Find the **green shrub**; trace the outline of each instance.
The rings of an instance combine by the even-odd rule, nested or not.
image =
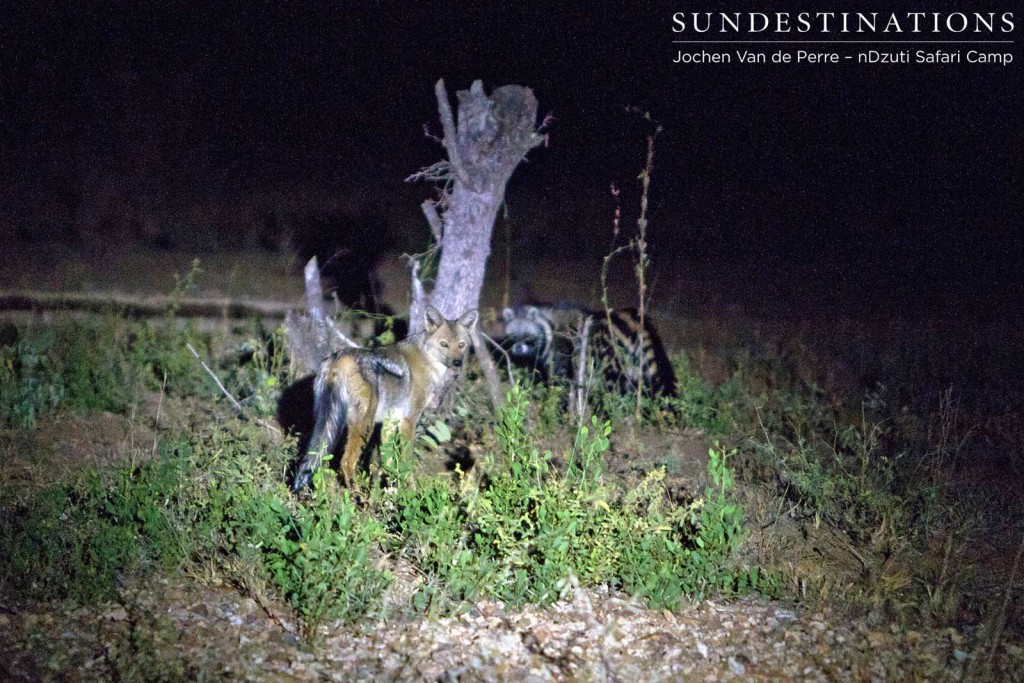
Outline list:
[[[347,493],[340,496],[321,490],[308,501],[294,501],[284,485],[282,473],[292,445],[270,446],[254,427],[239,424],[235,431],[216,428],[205,434],[184,434],[161,442],[158,458],[137,467],[123,466],[105,476],[94,471],[80,481],[36,492],[24,503],[0,508],[0,588],[17,601],[69,598],[82,602],[109,599],[116,593],[116,579],[121,572],[213,565],[244,585],[250,571],[277,591],[295,611],[304,634],[312,641],[325,619],[355,619],[374,607],[390,579],[387,572],[374,566],[373,556],[383,534],[381,525],[356,508]]]
[[[383,537],[383,526],[358,509],[347,490],[341,496],[315,494],[309,502],[288,506],[284,500],[270,500],[250,510],[254,524],[254,538],[263,549],[263,566],[275,586],[300,618],[304,634],[308,641],[317,641],[320,626],[327,620],[341,619],[352,620],[364,615],[373,608],[390,581],[390,573],[374,566],[373,554]]]
[[[118,413],[128,413],[137,398],[138,373],[125,359],[125,349],[127,341],[124,322],[111,314],[101,319],[67,323],[59,327],[57,347],[62,364],[62,378],[65,389],[65,402],[71,409],[84,412],[95,411],[106,411]]]
[[[210,380],[199,363],[188,349],[189,343],[200,352],[209,348],[209,335],[201,334],[191,321],[180,326],[172,316],[162,321],[147,321],[134,327],[127,355],[132,366],[139,370],[147,388],[154,391],[167,391],[175,395],[211,395]]]
[[[65,393],[65,386],[59,380],[59,369],[52,355],[57,335],[51,330],[44,330],[36,334],[23,335],[11,345],[0,346],[0,418],[3,426],[26,429],[35,427],[40,416],[60,405]]]
[[[654,606],[676,607],[681,597],[695,597],[712,591],[757,588],[749,579],[758,574],[731,570],[730,560],[742,536],[741,510],[726,496],[733,483],[723,455],[712,458],[716,490],[709,490],[707,499],[682,508],[668,502],[660,470],[627,493],[603,478],[603,457],[609,446],[610,423],[593,418],[591,425],[580,430],[573,448],[566,454],[566,473],[554,471],[551,451],[542,451],[526,426],[527,402],[523,389],[513,388],[499,413],[496,429],[497,450],[484,459],[484,485],[477,487],[464,480],[457,487],[440,478],[416,480],[396,455],[402,447],[394,442],[384,444],[382,461],[390,486],[374,489],[373,500],[391,535],[392,548],[412,559],[428,577],[414,600],[418,608],[454,609],[463,601],[489,596],[515,605],[526,602],[546,604],[558,598],[574,577],[583,585],[607,584],[641,596]]]
[[[61,406],[84,412],[99,411],[127,413],[137,399],[138,373],[125,357],[126,339],[123,323],[113,316],[68,322],[54,328],[22,331],[14,343],[0,347],[0,417],[4,426],[27,429],[36,427],[41,416]]]
[[[177,487],[181,469],[178,463],[161,458],[136,469],[122,468],[107,480],[94,471],[80,482],[47,488],[38,492],[25,502],[0,509],[0,546],[6,550],[0,557],[0,576],[6,592],[20,600],[37,600],[71,598],[82,602],[113,597],[118,573],[143,566],[174,566],[182,559],[180,542],[169,512],[170,498]]]
[[[680,598],[742,587],[728,564],[741,534],[740,510],[726,498],[731,480],[723,457],[713,460],[717,489],[684,509],[669,503],[658,471],[627,493],[604,479],[602,458],[609,445],[610,425],[596,420],[580,432],[561,475],[553,469],[551,452],[538,450],[525,422],[527,403],[520,392],[513,391],[497,425],[498,449],[486,460],[490,478],[479,488],[463,477],[456,486],[446,478],[416,478],[396,439],[386,439],[381,457],[386,480],[370,492],[377,519],[356,507],[349,493],[324,484],[322,469],[310,497],[295,501],[285,488],[282,474],[291,447],[270,446],[255,427],[244,425],[162,440],[158,458],[134,468],[121,467],[106,477],[94,472],[79,482],[39,492],[29,503],[1,510],[0,541],[10,551],[0,559],[6,593],[25,599],[71,598],[82,601],[110,598],[122,571],[214,565],[243,585],[254,577],[278,593],[295,612],[307,640],[315,641],[325,621],[357,619],[376,608],[391,576],[375,563],[377,549],[382,543],[412,560],[427,578],[413,600],[416,608],[448,611],[485,596],[513,604],[554,602],[575,577],[582,585],[611,585],[643,597],[654,606],[676,607]]]

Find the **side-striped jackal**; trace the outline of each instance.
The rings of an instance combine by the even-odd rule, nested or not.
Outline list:
[[[426,407],[436,407],[444,391],[469,352],[472,326],[476,324],[478,315],[475,310],[468,311],[457,320],[446,320],[437,309],[429,305],[425,311],[425,331],[397,343],[372,350],[346,349],[333,354],[322,362],[314,383],[315,426],[307,450],[296,475],[293,487],[297,492],[309,484],[324,455],[333,448],[343,427],[347,428],[347,439],[340,465],[342,479],[349,487],[353,484],[358,461],[373,432],[375,424],[397,420],[400,434],[411,444],[417,422]]]

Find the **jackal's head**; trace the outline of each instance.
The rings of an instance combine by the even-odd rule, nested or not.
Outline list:
[[[446,320],[438,310],[432,306],[427,306],[425,313],[425,337],[423,343],[423,350],[431,360],[442,364],[449,368],[459,368],[468,354],[470,347],[472,326],[477,322],[478,314],[476,310],[467,311],[457,320]]]

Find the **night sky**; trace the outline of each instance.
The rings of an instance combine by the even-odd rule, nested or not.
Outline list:
[[[623,184],[627,206],[636,205],[635,177],[643,162],[645,126],[624,107],[649,111],[665,128],[657,141],[651,216],[656,268],[663,280],[726,272],[802,305],[870,298],[941,307],[948,301],[1015,305],[1022,295],[1020,273],[1024,138],[1022,55],[1014,44],[1015,64],[1000,65],[673,65],[672,11],[750,10],[749,3],[604,3],[539,3],[484,10],[481,3],[450,3],[336,3],[361,9],[299,10],[286,3],[225,3],[200,9],[160,4],[144,9],[56,9],[37,2],[5,11],[1,23],[0,231],[22,230],[58,210],[74,216],[93,185],[111,177],[151,204],[323,192],[358,198],[362,207],[428,235],[417,208],[430,189],[405,183],[404,177],[439,158],[441,149],[423,135],[424,124],[439,135],[432,84],[443,76],[452,95],[479,77],[488,89],[512,82],[533,87],[543,114],[553,114],[548,147],[535,150],[510,183],[508,206],[517,246],[526,257],[556,248],[605,246],[610,236],[610,182]]]

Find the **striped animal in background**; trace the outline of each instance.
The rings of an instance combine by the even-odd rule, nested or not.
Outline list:
[[[641,326],[636,309],[619,309],[610,313],[563,306],[546,307],[527,305],[504,309],[502,316],[504,323],[503,346],[516,366],[535,369],[542,381],[548,382],[555,378],[573,378],[581,332],[588,317],[591,321],[588,336],[588,358],[594,359],[606,386],[627,393],[634,392],[641,381],[652,395],[676,396],[676,378],[660,337],[648,317]]]

